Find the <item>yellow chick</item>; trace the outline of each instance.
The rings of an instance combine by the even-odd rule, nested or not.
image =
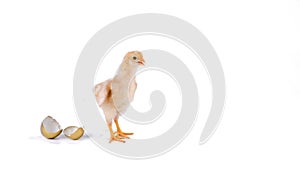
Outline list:
[[[134,133],[126,133],[121,130],[118,121],[120,114],[125,112],[129,106],[134,97],[135,91],[137,87],[137,84],[135,80],[135,74],[139,65],[144,65],[145,61],[141,52],[137,51],[131,51],[126,54],[114,77],[96,85],[94,89],[94,93],[98,104],[102,109],[104,113],[105,117],[110,133],[110,139],[109,144],[113,141],[117,141],[125,143],[124,138],[129,138],[128,135],[132,135]],[[113,132],[112,127],[112,120],[114,120],[117,130],[116,132]]]

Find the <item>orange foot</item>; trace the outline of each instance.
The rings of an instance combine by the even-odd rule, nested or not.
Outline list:
[[[123,138],[118,136],[117,134],[117,136],[113,135],[114,136],[111,136],[109,143],[111,143],[113,141],[118,141],[124,143],[125,143],[125,141],[121,139],[123,139]]]
[[[116,136],[120,137],[121,138],[129,139],[131,138],[127,135],[132,135],[135,133],[126,133],[121,131],[117,131],[113,133],[117,135]]]

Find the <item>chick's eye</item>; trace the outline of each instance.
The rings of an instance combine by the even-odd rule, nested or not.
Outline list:
[[[138,58],[135,56],[131,57],[135,60]]]

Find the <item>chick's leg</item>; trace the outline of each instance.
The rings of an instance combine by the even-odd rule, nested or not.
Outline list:
[[[110,139],[109,143],[111,143],[113,141],[117,141],[125,143],[125,141],[123,140],[121,140],[123,139],[118,136],[115,136],[113,131],[112,128],[112,123],[108,123],[108,125],[110,133]]]
[[[130,138],[126,135],[133,135],[133,133],[126,133],[121,130],[118,122],[118,119],[115,119],[114,121],[116,125],[117,131],[116,133],[121,137],[124,138],[128,138],[128,139]]]

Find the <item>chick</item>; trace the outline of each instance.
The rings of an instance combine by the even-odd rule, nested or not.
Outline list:
[[[122,139],[129,138],[128,135],[132,135],[134,133],[126,133],[121,130],[118,121],[119,116],[126,111],[134,97],[135,92],[137,87],[137,84],[135,78],[135,74],[139,66],[144,65],[145,61],[141,52],[137,51],[131,51],[126,54],[114,77],[96,85],[94,89],[94,93],[96,98],[97,103],[102,109],[104,113],[105,117],[110,133],[110,139],[109,144],[113,141],[126,142]],[[116,132],[113,132],[112,127],[112,120],[114,120],[117,130]]]

